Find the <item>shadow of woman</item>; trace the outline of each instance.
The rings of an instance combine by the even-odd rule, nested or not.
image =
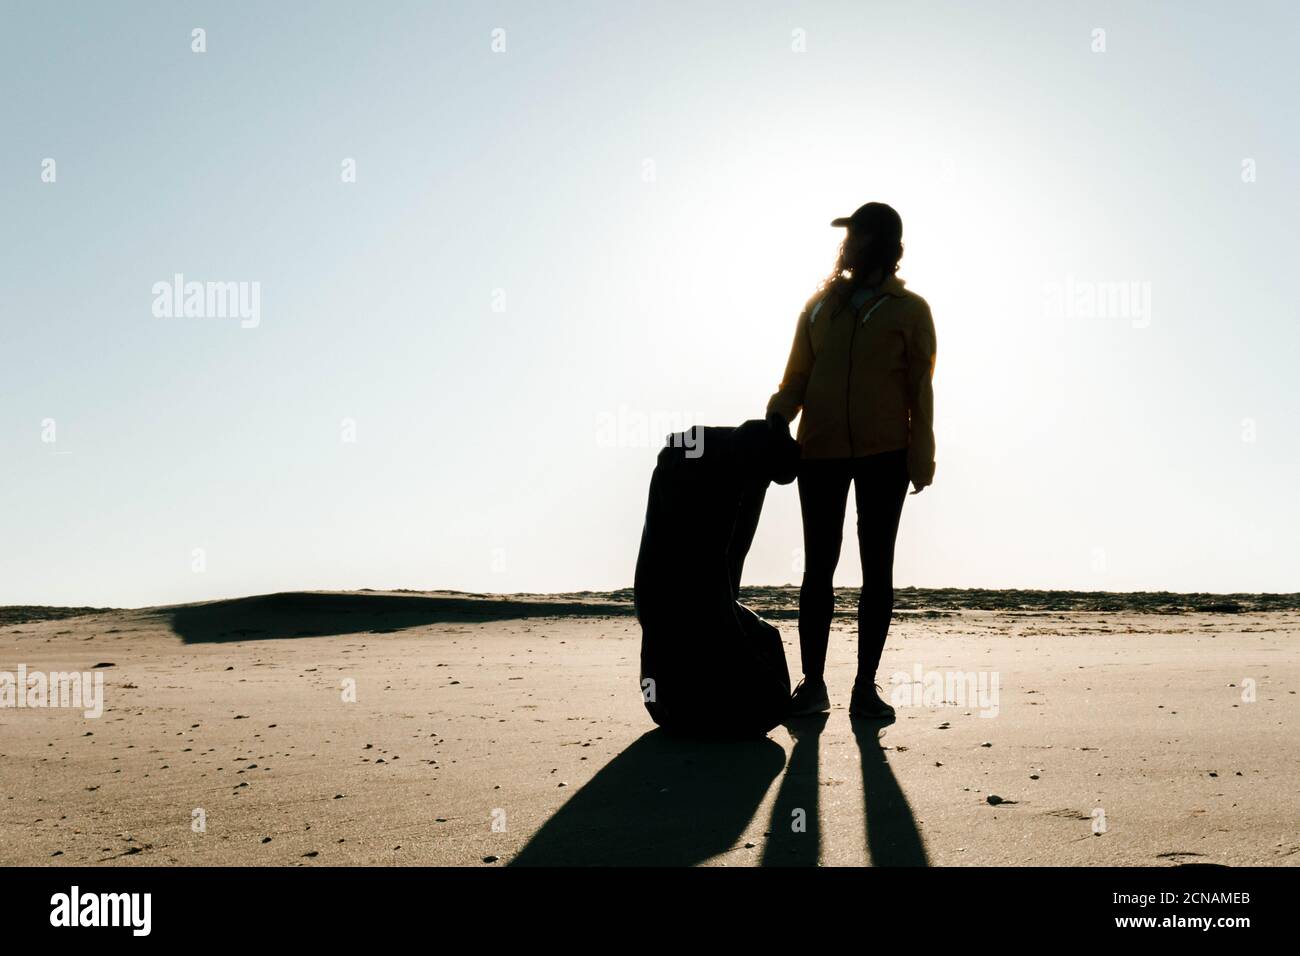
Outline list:
[[[770,815],[768,835],[762,859],[762,866],[817,866],[820,860],[821,838],[819,819],[819,739],[829,716],[822,714],[785,721],[785,726],[794,742],[784,776]]]
[[[877,720],[852,720],[852,727],[860,752],[863,780],[866,843],[872,866],[929,866],[929,860],[909,804],[892,771],[880,742],[884,728],[894,722],[893,718]]]
[[[773,781],[785,765],[785,750],[769,738],[729,741],[695,740],[675,737],[657,729],[647,732],[607,764],[543,825],[509,865],[514,866],[692,866],[735,846]]]

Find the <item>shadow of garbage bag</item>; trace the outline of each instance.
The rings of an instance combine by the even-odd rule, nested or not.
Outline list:
[[[657,729],[648,731],[606,765],[540,828],[512,862],[511,866],[693,866],[735,847],[772,783],[785,765],[785,750],[774,741],[764,738],[734,741],[682,739]]]

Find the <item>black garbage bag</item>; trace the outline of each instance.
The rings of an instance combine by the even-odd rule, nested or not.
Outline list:
[[[798,468],[799,448],[786,429],[753,419],[737,427],[703,427],[670,436],[653,472],[634,585],[636,615],[642,628],[641,687],[646,707],[655,723],[673,732],[712,736],[765,735],[787,714],[791,687],[779,631],[737,601],[743,564],[755,533],[768,484],[793,482]]]

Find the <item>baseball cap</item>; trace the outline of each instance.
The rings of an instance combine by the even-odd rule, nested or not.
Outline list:
[[[859,207],[851,216],[834,219],[830,224],[835,227],[846,227],[853,232],[870,232],[880,236],[901,239],[902,233],[901,216],[890,206],[884,203],[870,202]]]

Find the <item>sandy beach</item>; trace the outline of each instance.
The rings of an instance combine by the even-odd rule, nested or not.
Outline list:
[[[83,613],[9,608],[0,619],[0,671],[103,673],[103,715],[96,719],[70,708],[0,708],[0,862],[9,865],[546,865],[1172,865],[1186,863],[1293,865],[1300,863],[1300,746],[1300,612],[1247,606],[1179,611],[956,607],[960,602],[901,600],[881,673],[996,675],[996,702],[902,706],[891,726],[852,723],[845,709],[855,660],[850,617],[836,619],[828,676],[834,709],[828,719],[792,723],[755,742],[676,741],[653,728],[637,689],[639,630],[625,593],[498,598],[436,593],[292,593],[182,607]],[[793,674],[799,660],[790,591],[771,589],[749,598],[781,628]]]

